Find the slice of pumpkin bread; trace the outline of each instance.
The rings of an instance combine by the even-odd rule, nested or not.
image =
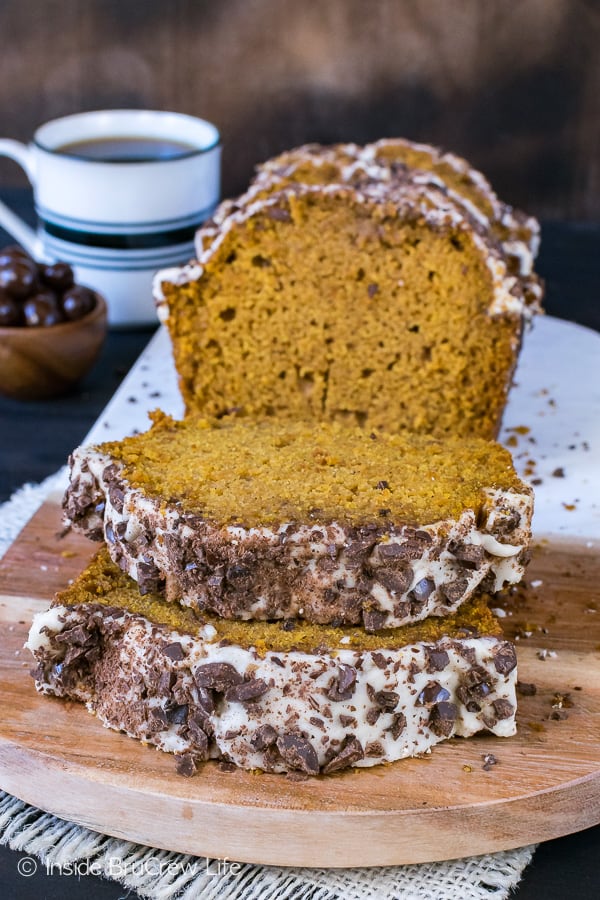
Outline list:
[[[509,271],[519,276],[526,287],[526,296],[533,309],[538,309],[542,294],[542,284],[533,271],[533,264],[539,248],[540,228],[536,219],[512,208],[498,198],[485,176],[455,154],[444,153],[435,147],[398,138],[381,140],[365,146],[346,144],[327,146],[315,144],[298,147],[260,165],[247,197],[272,193],[289,183],[298,182],[310,184],[347,183],[359,186],[375,181],[387,183],[412,182],[440,189],[479,227],[496,239],[507,261]],[[216,219],[229,212],[227,202],[221,206]],[[237,201],[229,201],[230,208]]]
[[[409,430],[436,434],[474,434],[491,439],[497,434],[519,348],[524,315],[529,311],[518,275],[510,275],[498,242],[437,186],[396,182],[352,186],[291,184],[226,216],[219,228],[205,228],[207,243],[196,265],[159,273],[154,286],[160,314],[169,329],[186,409],[217,417],[235,410],[253,417],[269,415],[357,422],[368,429]]]
[[[422,435],[379,433],[341,424],[229,418],[211,422],[191,415],[180,422],[157,412],[151,431],[117,442],[80,448],[71,457],[70,485],[64,500],[66,523],[96,540],[106,540],[111,557],[138,583],[141,592],[163,591],[167,599],[229,618],[248,619],[302,618],[310,622],[361,624],[370,631],[449,614],[479,589],[497,590],[522,578],[530,537],[533,492],[516,477],[509,452],[494,443],[475,438],[437,439]]]
[[[244,768],[329,774],[351,766],[369,766],[423,753],[442,740],[486,730],[503,737],[515,733],[516,654],[513,645],[503,639],[498,623],[481,600],[468,603],[454,616],[370,636],[360,629],[297,625],[293,629],[277,623],[234,623],[175,607],[154,594],[141,598],[136,586],[102,551],[78,580],[56,598],[54,606],[34,618],[27,645],[37,661],[33,674],[39,692],[85,703],[104,725],[177,755],[180,774],[191,775],[200,761],[219,757]]]

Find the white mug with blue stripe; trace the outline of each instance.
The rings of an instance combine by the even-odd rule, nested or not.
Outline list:
[[[0,140],[0,154],[13,158],[23,167],[33,186],[38,229],[35,233],[5,205],[0,203],[0,224],[36,258],[48,261],[61,259],[74,266],[77,281],[100,291],[107,298],[110,324],[117,326],[132,326],[156,322],[151,286],[155,270],[187,262],[194,256],[194,232],[205,219],[209,218],[220,198],[220,140],[217,128],[205,120],[179,113],[143,110],[108,110],[81,113],[54,120],[38,127],[30,146],[10,139]]]

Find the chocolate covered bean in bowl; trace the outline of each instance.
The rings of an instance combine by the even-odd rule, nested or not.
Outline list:
[[[105,338],[107,325],[107,312],[104,298],[89,288],[75,283],[73,270],[66,262],[39,263],[16,244],[0,249],[0,394],[22,400],[44,399],[66,393],[87,373],[97,358]]]

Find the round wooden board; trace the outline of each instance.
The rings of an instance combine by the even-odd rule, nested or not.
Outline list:
[[[32,661],[22,647],[33,612],[45,607],[51,592],[83,567],[90,553],[89,544],[74,536],[56,545],[57,507],[48,503],[27,527],[0,565],[0,787],[25,801],[98,831],[144,844],[216,858],[291,866],[366,866],[423,862],[498,851],[559,836],[600,823],[600,560],[594,550],[581,546],[547,545],[536,549],[528,574],[529,584],[507,604],[507,635],[522,634],[518,644],[520,681],[536,684],[536,695],[520,697],[517,736],[506,740],[487,736],[444,742],[425,758],[305,780],[223,769],[210,762],[191,780],[175,775],[172,757],[102,727],[83,707],[36,695],[28,671]],[[497,764],[483,768],[486,754],[494,755]]]

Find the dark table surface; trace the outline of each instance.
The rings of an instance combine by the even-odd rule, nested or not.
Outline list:
[[[41,403],[21,403],[0,397],[0,503],[24,482],[36,482],[53,473],[65,462],[68,454],[84,437],[153,333],[152,328],[110,332],[100,359],[81,385],[69,396]],[[541,251],[537,268],[547,282],[546,309],[548,313],[600,330],[600,225],[554,223],[544,224]],[[600,868],[597,861],[600,848],[600,826],[541,845],[513,896],[518,900],[571,900],[597,900],[600,896]],[[19,874],[18,862],[25,855],[0,846],[0,898],[6,900],[58,900],[66,897],[90,900],[116,900],[121,897],[136,898],[136,894],[117,885],[89,875],[46,875],[40,863],[36,875],[27,878]],[[20,191],[3,193],[4,198],[31,220],[28,198]],[[13,241],[0,230],[0,247]]]

